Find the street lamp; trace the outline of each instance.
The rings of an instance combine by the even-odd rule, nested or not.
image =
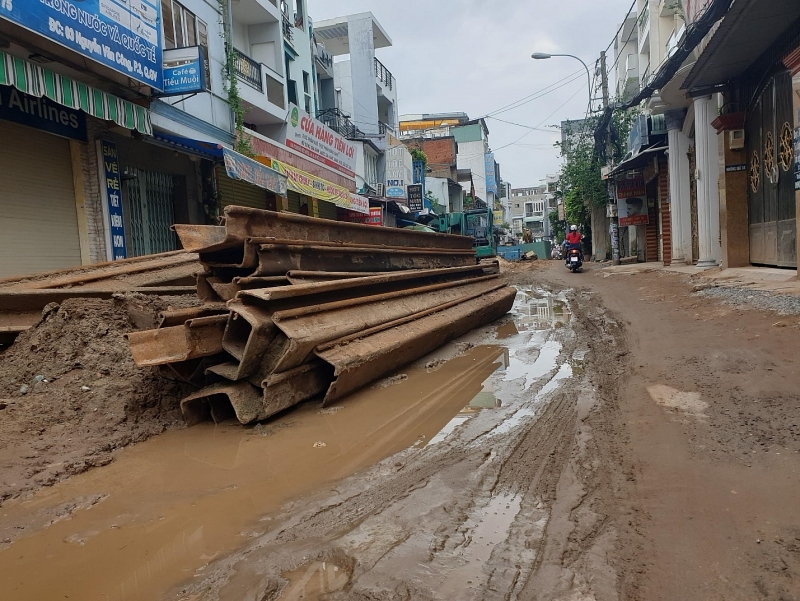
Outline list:
[[[589,99],[589,104],[590,110],[592,103],[592,90],[590,70],[585,62],[577,56],[569,54],[558,54],[538,53],[532,53],[531,58],[537,60],[545,60],[554,57],[569,57],[579,61],[586,70]]]

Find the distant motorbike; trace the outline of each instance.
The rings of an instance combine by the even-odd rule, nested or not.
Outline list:
[[[580,250],[577,248],[571,248],[567,250],[566,261],[566,267],[574,273],[577,273],[582,267],[582,259]]]

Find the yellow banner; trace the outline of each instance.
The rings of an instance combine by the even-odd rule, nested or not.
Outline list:
[[[348,190],[297,168],[277,160],[258,155],[257,160],[274,170],[286,176],[288,181],[288,189],[307,196],[330,202],[341,208],[369,215],[369,202],[367,198],[353,194]]]

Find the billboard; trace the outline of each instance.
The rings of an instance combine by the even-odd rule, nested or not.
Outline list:
[[[356,146],[321,122],[302,111],[295,104],[290,104],[287,121],[285,145],[290,148],[351,178],[355,178],[356,158]]]
[[[129,77],[161,91],[163,86],[161,32],[161,6],[159,0],[44,0],[24,2],[20,0],[3,0],[0,4],[0,18],[4,18]]]

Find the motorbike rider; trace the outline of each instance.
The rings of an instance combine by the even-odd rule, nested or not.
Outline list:
[[[578,229],[577,225],[571,225],[570,230],[567,234],[564,243],[565,251],[568,251],[573,248],[577,248],[580,253],[581,261],[583,260],[582,245],[582,240],[583,238]]]

